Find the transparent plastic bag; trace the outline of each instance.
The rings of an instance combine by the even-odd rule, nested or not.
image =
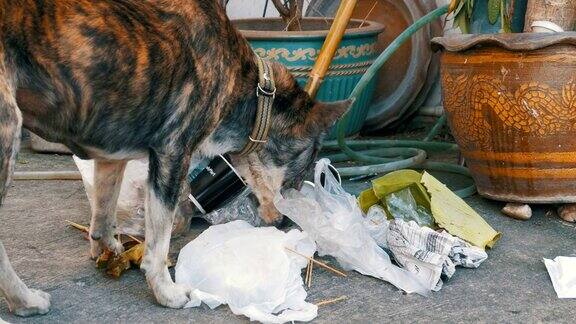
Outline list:
[[[303,255],[310,257],[316,252],[315,243],[305,233],[295,229],[286,233],[273,227],[256,228],[241,220],[224,224],[212,226],[184,247],[180,252],[175,270],[176,283],[186,285],[194,289],[190,301],[185,307],[197,307],[203,302],[211,308],[227,303],[234,314],[248,316],[250,320],[268,323],[281,323],[293,321],[309,321],[317,317],[317,306],[305,301],[307,294],[303,286],[301,271],[308,263],[307,259],[286,249],[289,248]]]
[[[145,196],[147,188],[148,168],[148,159],[130,160],[126,166],[118,199],[116,212],[117,218],[117,232],[120,234],[126,234],[143,237],[145,233]],[[93,208],[94,182],[94,160],[83,160],[75,156],[72,157],[81,174],[85,189],[91,208]],[[176,212],[173,230],[174,234],[182,233],[188,230],[193,211],[189,201],[186,199],[180,202]]]
[[[409,187],[390,194],[386,196],[386,203],[389,211],[394,219],[400,219],[407,222],[411,221],[415,221],[418,225],[431,227],[434,223],[431,213],[424,207],[417,204],[413,196]]]
[[[381,206],[377,205],[373,205],[369,210],[364,220],[365,227],[367,228],[371,236],[381,248],[387,249],[388,247],[387,241],[389,224],[390,222],[387,218],[386,212]]]
[[[250,189],[246,187],[243,192],[221,208],[206,214],[200,216],[212,225],[216,225],[238,220],[243,220],[255,227],[264,225],[258,210],[258,204]]]
[[[347,270],[355,270],[363,274],[375,277],[389,282],[395,286],[409,293],[418,293],[425,296],[430,292],[419,279],[409,272],[392,264],[388,255],[385,251],[380,248],[365,226],[362,213],[355,197],[347,193],[329,170],[330,160],[322,159],[316,163],[315,172],[315,186],[312,194],[306,195],[294,189],[286,191],[283,196],[279,193],[274,201],[278,210],[299,225],[317,243],[319,255],[330,255],[336,258],[342,267]],[[326,179],[322,186],[321,178],[323,174]]]

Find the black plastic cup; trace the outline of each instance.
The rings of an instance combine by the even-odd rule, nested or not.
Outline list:
[[[189,173],[188,178],[190,185],[190,191],[189,198],[200,213],[206,214],[223,207],[239,195],[246,187],[246,183],[231,164],[226,156],[220,155],[214,159],[201,164]],[[330,166],[330,170],[341,184],[341,179],[339,174],[335,167]],[[323,185],[325,176],[322,173],[320,181]]]
[[[222,207],[242,192],[247,185],[231,164],[226,156],[220,155],[207,164],[202,164],[188,174],[188,178],[190,185],[190,191],[189,198],[195,206],[203,215]]]

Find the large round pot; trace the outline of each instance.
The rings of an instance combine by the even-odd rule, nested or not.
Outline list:
[[[553,203],[576,202],[576,32],[555,34],[526,33],[522,34],[460,35],[434,39],[433,43],[444,50],[441,59],[441,74],[444,104],[452,131],[475,180],[480,194],[486,197],[511,202],[538,203]]]
[[[441,19],[425,26],[397,50],[379,70],[375,94],[370,105],[363,128],[364,132],[376,132],[399,125],[416,112],[425,101],[432,87],[438,80],[439,61],[438,57],[434,56],[430,48],[430,41],[432,37],[442,35]],[[387,27],[379,36],[376,48],[379,55],[402,32],[420,18],[437,7],[435,2],[428,0],[359,0],[353,13],[354,18],[362,19],[366,18],[383,24]],[[311,0],[306,13],[312,16],[334,16],[337,12],[340,1],[328,0]]]
[[[256,53],[263,58],[277,61],[285,65],[295,76],[300,84],[304,86],[325,40],[333,19],[311,18],[303,18],[302,23],[302,31],[284,31],[285,24],[280,18],[236,19],[234,24],[248,40]],[[375,49],[379,33],[383,30],[383,25],[370,21],[352,20],[317,95],[317,99],[321,101],[334,101],[348,98],[354,87],[368,68],[372,64],[378,53]],[[368,105],[372,97],[377,79],[373,79],[364,92],[356,101],[350,112],[350,121],[346,132],[348,136],[359,132],[366,117]],[[330,137],[336,136],[334,131]]]

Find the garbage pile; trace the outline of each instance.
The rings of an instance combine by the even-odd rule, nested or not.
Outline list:
[[[425,296],[442,288],[442,278],[448,279],[454,274],[457,266],[476,268],[488,257],[483,248],[492,246],[501,236],[464,202],[429,174],[406,170],[390,174],[375,180],[371,189],[362,193],[360,200],[345,191],[330,169],[330,160],[322,159],[316,163],[314,184],[300,191],[293,189],[277,195],[275,201],[277,209],[297,224],[303,231],[295,230],[285,233],[275,228],[256,228],[241,220],[211,227],[181,250],[176,268],[176,281],[195,288],[193,301],[187,306],[198,306],[203,302],[212,307],[227,303],[235,314],[243,314],[253,320],[274,323],[311,320],[316,317],[317,307],[305,301],[307,296],[300,272],[306,265],[306,258],[313,257],[316,250],[320,256],[333,256],[344,270],[351,270],[386,281],[407,292]]]
[[[213,308],[226,303],[235,314],[242,314],[253,320],[270,323],[311,320],[317,316],[317,306],[306,301],[307,294],[300,272],[308,265],[305,282],[310,283],[312,263],[324,264],[314,260],[314,254],[334,257],[344,270],[354,271],[386,281],[408,293],[415,293],[425,296],[442,288],[443,282],[453,276],[457,267],[477,268],[488,256],[484,248],[493,246],[501,236],[469,206],[430,174],[407,170],[396,171],[374,180],[371,188],[361,193],[358,199],[345,191],[333,171],[329,160],[322,159],[316,163],[314,183],[309,183],[300,190],[291,189],[275,197],[275,207],[300,227],[286,233],[273,227],[256,227],[261,225],[256,202],[245,185],[239,183],[232,167],[227,172],[230,181],[217,178],[218,172],[209,172],[218,165],[204,165],[200,173],[207,189],[195,193],[191,202],[205,210],[201,216],[213,225],[181,250],[176,267],[176,282],[195,288],[187,307],[195,307],[203,303]],[[143,193],[145,189],[146,161],[136,161],[128,163],[118,205],[122,231],[143,237]],[[213,202],[211,196],[203,193],[216,183],[229,183],[241,193],[224,207]],[[82,174],[89,199],[91,199],[93,166],[91,161],[75,160]],[[181,215],[181,222],[189,222],[190,215]],[[332,268],[335,273],[345,274]],[[226,163],[224,157],[220,167]]]

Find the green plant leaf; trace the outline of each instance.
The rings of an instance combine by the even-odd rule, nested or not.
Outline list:
[[[454,16],[457,16],[462,10],[462,9],[464,6],[467,0],[461,0],[458,4],[457,8],[454,11]]]
[[[488,0],[488,19],[490,24],[494,25],[497,21],[500,14],[501,6],[501,0]]]
[[[502,0],[501,20],[501,32],[504,33],[512,33],[511,21],[511,17],[509,14],[508,10],[505,9],[505,0]]]
[[[466,14],[468,18],[472,17],[474,4],[474,0],[467,0],[466,3]]]
[[[469,23],[465,13],[465,11],[461,11],[454,19],[453,25],[459,27],[462,33],[464,34],[468,34],[469,32]]]
[[[462,0],[451,0],[449,4],[448,10],[448,14],[449,14],[455,11],[455,10],[459,4],[459,2]]]

